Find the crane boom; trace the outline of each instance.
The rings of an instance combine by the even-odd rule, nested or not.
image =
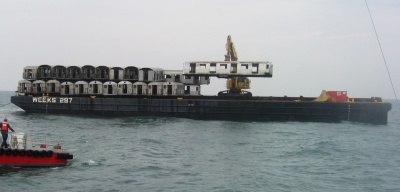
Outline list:
[[[238,59],[238,58],[235,47],[234,48],[234,43],[232,42],[230,34],[229,36],[228,34],[226,46],[227,54],[225,56],[225,61],[237,61]]]
[[[221,96],[252,96],[251,92],[241,90],[244,89],[250,89],[250,83],[251,81],[246,77],[232,77],[227,79],[227,81],[226,86],[228,90],[219,92],[218,95]],[[227,40],[226,47],[227,53],[225,56],[225,61],[236,61],[238,60],[238,56],[233,42],[230,35],[228,35]]]

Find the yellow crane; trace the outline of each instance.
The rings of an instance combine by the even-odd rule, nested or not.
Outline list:
[[[232,77],[228,78],[226,84],[226,88],[229,90],[218,92],[218,96],[252,96],[251,92],[241,90],[244,89],[250,89],[250,85],[251,81],[246,77],[239,76],[241,77]],[[238,60],[238,56],[235,49],[234,44],[231,39],[231,38],[230,34],[227,38],[226,48],[227,52],[225,56],[225,61],[236,61]],[[234,72],[238,69],[233,69]]]

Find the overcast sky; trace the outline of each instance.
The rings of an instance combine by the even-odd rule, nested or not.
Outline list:
[[[364,97],[379,96],[385,99],[395,98],[386,68],[367,9],[365,0],[202,0],[174,0],[162,1],[148,0],[144,1],[126,0],[109,1],[103,0],[58,0],[0,0],[0,49],[1,79],[0,90],[16,90],[18,81],[22,79],[23,67],[45,64],[54,65],[92,65],[152,67],[181,70],[183,62],[194,60],[223,60],[226,53],[225,46],[227,36],[231,34],[240,61],[253,60],[271,61],[274,66],[273,78],[252,78],[251,91],[255,96],[318,96],[322,90],[347,90],[349,97]],[[367,0],[370,9],[397,95],[400,95],[400,0]],[[202,93],[215,95],[218,91],[226,89],[224,79],[211,78],[211,85],[202,86]]]

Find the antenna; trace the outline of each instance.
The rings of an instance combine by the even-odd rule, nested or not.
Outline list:
[[[392,80],[387,64],[383,51],[378,35],[376,30],[372,16],[368,5],[367,0],[365,0],[366,5],[368,12],[370,16],[371,22],[376,36],[379,47],[380,48],[384,63],[386,67],[386,68],[389,78],[392,88],[397,104],[397,105],[400,111],[400,105],[398,101],[397,94],[396,94],[394,86]]]

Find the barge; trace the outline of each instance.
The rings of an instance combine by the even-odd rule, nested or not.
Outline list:
[[[28,66],[24,68],[23,79],[18,84],[16,95],[11,97],[11,102],[27,112],[70,114],[90,114],[128,116],[166,116],[208,120],[261,121],[297,121],[320,122],[336,122],[347,121],[377,124],[387,124],[388,113],[391,109],[391,104],[383,101],[380,97],[360,98],[349,98],[346,91],[323,91],[319,97],[258,97],[252,96],[251,92],[244,90],[250,88],[250,77],[260,78],[271,78],[273,74],[273,64],[268,61],[238,61],[236,52],[229,36],[226,47],[227,51],[224,61],[192,61],[184,63],[183,70],[165,70],[158,68],[140,68],[133,66],[123,67],[93,66],[89,65],[81,66],[52,66],[47,64],[36,66]],[[207,96],[201,95],[201,85],[210,83],[210,77],[227,78],[227,90],[219,92],[216,96]]]

